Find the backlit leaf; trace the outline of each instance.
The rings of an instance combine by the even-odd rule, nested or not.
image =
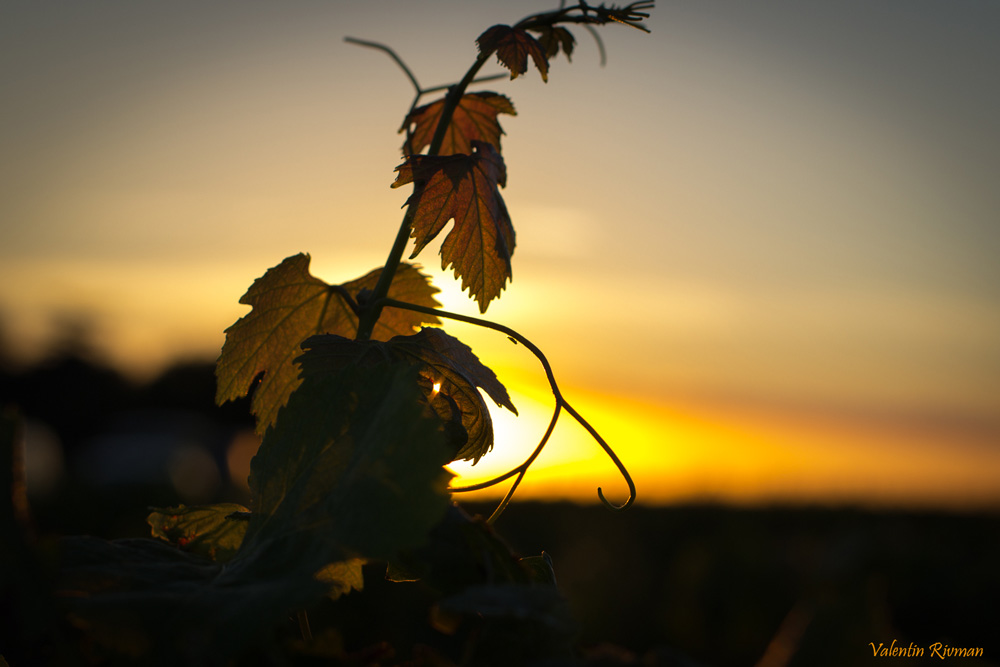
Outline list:
[[[217,385],[216,402],[220,403],[247,395],[259,374],[264,374],[254,393],[251,410],[257,417],[257,432],[262,433],[275,421],[278,412],[299,383],[298,370],[292,361],[301,353],[299,345],[307,337],[321,333],[333,333],[352,338],[357,331],[358,319],[338,290],[309,273],[309,255],[299,254],[288,258],[256,280],[239,302],[253,306],[251,311],[226,330],[226,340],[216,367]],[[440,306],[432,296],[438,291],[416,267],[401,263],[388,293],[389,297],[429,307]],[[374,339],[385,340],[397,334],[410,333],[422,323],[438,323],[437,318],[401,309],[386,309],[371,335]],[[355,299],[360,291],[374,289],[382,270],[378,269],[356,280],[344,283],[341,287]]]
[[[354,590],[363,590],[364,585],[362,567],[366,563],[364,559],[356,558],[329,564],[319,571],[316,575],[316,579],[328,586],[328,594],[329,599],[335,599]]]
[[[501,64],[511,71],[511,80],[527,71],[527,62],[529,55],[541,74],[543,81],[547,81],[548,62],[546,56],[545,50],[539,42],[522,28],[515,28],[505,25],[496,25],[488,29],[477,38],[477,43],[480,53],[495,51]]]
[[[472,154],[472,141],[482,141],[490,144],[500,151],[500,137],[504,133],[497,119],[498,113],[517,114],[509,98],[489,91],[465,94],[456,106],[439,151],[439,155]],[[431,144],[446,102],[442,99],[415,109],[405,118],[400,133],[412,127],[408,141],[403,144],[403,155],[416,155]]]
[[[538,33],[538,41],[545,51],[547,58],[550,59],[556,56],[560,49],[565,53],[567,60],[571,60],[572,51],[575,45],[575,38],[566,28],[559,26],[544,25],[528,29]]]
[[[421,373],[432,387],[441,395],[452,400],[461,411],[462,424],[468,435],[467,444],[454,456],[458,460],[471,460],[475,463],[493,448],[493,430],[491,416],[477,388],[481,388],[498,404],[517,414],[505,388],[490,369],[483,364],[467,345],[440,329],[424,328],[415,335],[394,337],[387,344],[396,356],[408,356],[421,364]]]
[[[236,513],[248,512],[247,508],[235,503],[222,503],[213,505],[199,506],[183,506],[156,509],[146,518],[152,530],[152,535],[174,544],[182,549],[211,559],[217,562],[225,562],[235,554],[243,540],[247,526],[247,521],[230,517]]]
[[[410,208],[412,235],[415,241],[414,257],[454,218],[454,225],[441,245],[442,268],[454,267],[454,274],[461,279],[461,284],[478,303],[481,312],[485,312],[491,300],[499,297],[511,275],[511,258],[515,244],[514,229],[498,188],[507,181],[503,159],[490,144],[472,141],[474,152],[469,155],[434,156],[413,155],[397,168],[398,176],[392,187],[398,187],[411,182],[416,186],[406,203]]]

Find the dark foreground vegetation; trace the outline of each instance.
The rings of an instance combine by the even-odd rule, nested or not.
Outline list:
[[[615,514],[602,507],[513,502],[499,522],[498,530],[517,553],[551,555],[559,588],[565,596],[589,665],[872,665],[880,645],[924,648],[922,658],[887,657],[891,664],[939,664],[932,646],[984,649],[980,658],[946,656],[944,664],[1000,665],[1000,518],[996,515],[819,508],[737,508],[717,506],[637,507]],[[29,424],[28,448],[42,434],[60,445],[62,473],[41,492],[31,489],[33,536],[43,542],[58,535],[90,534],[107,539],[150,536],[146,518],[149,505],[167,506],[191,501],[178,490],[167,469],[178,451],[202,450],[219,471],[198,502],[243,501],[245,492],[228,478],[226,450],[237,435],[253,428],[244,406],[215,407],[212,364],[182,364],[143,386],[132,384],[109,368],[63,352],[28,370],[3,372],[2,403],[17,406]],[[357,652],[369,646],[366,639],[386,638],[379,628],[350,626],[378,611],[397,636],[389,637],[399,645],[422,642],[429,630],[420,587],[400,597],[401,584],[383,581],[384,564],[365,565],[365,594],[350,593],[313,620],[349,629]],[[5,544],[0,650],[14,667],[35,662],[13,660],[24,647],[25,617],[16,589],[23,573],[10,569],[9,544]],[[493,507],[465,506],[468,512],[489,514]],[[120,454],[136,448],[124,463]]]

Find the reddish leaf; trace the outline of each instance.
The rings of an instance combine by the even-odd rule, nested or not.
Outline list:
[[[412,235],[415,240],[414,258],[453,218],[456,223],[441,245],[442,269],[453,266],[455,275],[462,279],[462,289],[469,289],[470,295],[479,303],[480,311],[485,312],[491,300],[499,297],[511,275],[511,257],[515,244],[515,233],[498,187],[505,184],[506,173],[503,159],[490,144],[473,140],[474,154],[443,156],[413,155],[397,168],[398,176],[392,187],[398,187],[413,181],[415,190],[406,203],[410,208]]]
[[[313,334],[333,333],[352,338],[357,330],[358,318],[337,290],[308,272],[309,255],[301,254],[288,258],[256,280],[239,302],[253,306],[252,311],[226,330],[226,340],[216,367],[217,385],[216,402],[220,403],[247,395],[257,375],[264,374],[253,396],[251,410],[257,417],[257,431],[262,434],[275,420],[279,410],[300,382],[294,360],[301,352],[300,343]],[[429,307],[440,306],[432,295],[438,291],[413,265],[401,264],[388,293],[389,297]],[[385,340],[399,334],[411,333],[422,323],[438,323],[437,318],[401,309],[387,309],[373,331],[373,338]],[[359,279],[345,283],[341,287],[354,297],[363,289],[374,289],[382,269],[378,269]]]
[[[500,151],[500,136],[504,133],[497,120],[498,113],[517,114],[508,97],[490,92],[469,93],[462,97],[454,111],[438,155],[467,154],[472,153],[472,141],[488,142]],[[404,155],[418,154],[431,143],[441,117],[445,102],[444,98],[413,110],[405,119],[400,133],[413,126],[409,139],[403,146]]]
[[[571,33],[566,28],[559,26],[543,25],[543,26],[528,28],[532,31],[538,33],[538,41],[545,50],[547,58],[551,59],[557,55],[561,47],[568,60],[570,60],[575,43],[575,39]]]
[[[527,60],[530,55],[542,77],[543,81],[547,81],[548,62],[546,56],[545,50],[539,42],[522,28],[515,28],[505,25],[496,25],[488,29],[477,38],[477,43],[480,53],[486,53],[495,51],[501,64],[508,68],[511,72],[511,80],[527,71]]]

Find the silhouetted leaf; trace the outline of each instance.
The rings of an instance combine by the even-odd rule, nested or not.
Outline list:
[[[390,560],[401,550],[424,542],[428,531],[440,518],[448,504],[447,484],[451,474],[441,467],[450,460],[439,419],[426,406],[417,383],[417,372],[412,366],[396,362],[364,367],[349,365],[336,372],[305,374],[301,386],[293,393],[275,426],[269,428],[251,465],[250,487],[253,498],[253,511],[244,544],[228,566],[227,573],[246,578],[255,572],[287,569],[292,564],[313,574],[330,564],[355,558]],[[375,342],[344,341],[363,349]]]
[[[505,184],[506,172],[502,158],[490,144],[473,140],[474,153],[470,155],[434,156],[412,155],[396,169],[398,176],[392,187],[398,187],[413,181],[415,188],[406,203],[411,209],[412,231],[416,246],[410,258],[415,257],[429,241],[436,237],[450,220],[456,221],[441,245],[442,269],[452,266],[462,285],[478,303],[481,312],[485,312],[491,300],[499,297],[511,275],[511,258],[515,244],[515,233],[498,187]]]
[[[268,639],[276,626],[286,622],[289,614],[321,600],[327,586],[292,566],[275,576],[250,579],[231,578],[222,582],[223,566],[202,557],[182,551],[160,540],[134,539],[107,541],[91,537],[72,537],[60,541],[61,568],[56,586],[57,598],[89,641],[88,653],[92,659],[102,656],[124,659],[127,664],[200,665],[228,664],[233,657]]]
[[[475,633],[477,640],[468,657],[468,664],[516,665],[547,662],[541,658],[549,658],[553,664],[572,664],[573,642],[577,629],[566,601],[555,586],[542,584],[506,583],[492,583],[472,586],[441,601],[436,608],[437,613],[448,619],[454,627],[471,626],[469,631]]]
[[[246,532],[247,521],[231,518],[234,513],[247,512],[247,508],[235,503],[221,503],[221,504],[202,506],[183,506],[155,509],[146,519],[151,527],[153,536],[163,539],[183,549],[221,563],[230,559],[238,550]]]
[[[399,360],[415,366],[420,376],[418,382],[426,399],[443,419],[448,420],[454,409],[459,410],[459,417],[466,436],[454,459],[477,461],[493,447],[492,420],[487,407],[477,388],[483,389],[497,404],[517,413],[504,386],[465,344],[440,329],[425,328],[416,334],[394,337],[387,342],[368,341],[361,343],[330,335],[312,337],[303,343],[306,353],[296,361],[301,364],[303,377],[338,371],[350,365],[366,367],[392,360]]]
[[[439,150],[438,155],[472,154],[472,141],[482,141],[490,144],[500,151],[500,136],[504,133],[497,119],[498,113],[517,114],[508,97],[492,92],[480,92],[465,94],[456,106]],[[431,143],[445,105],[445,97],[430,104],[414,109],[403,122],[400,133],[412,126],[409,139],[403,146],[404,155],[418,154]]]
[[[360,559],[389,560],[426,542],[430,529],[440,521],[449,503],[447,485],[451,475],[442,467],[449,459],[439,418],[429,410],[418,387],[416,368],[399,362],[308,376],[292,395],[277,425],[269,428],[252,466],[251,485],[255,509],[246,525],[246,534],[235,556],[223,565],[157,539],[106,541],[93,538],[64,539],[58,593],[79,628],[110,654],[146,664],[227,664],[232,657],[265,638],[295,610],[306,609],[328,595],[360,587]],[[205,524],[226,525],[222,507],[181,513],[194,523],[203,514]],[[165,533],[184,523],[180,518],[165,529]]]
[[[575,37],[565,28],[560,26],[544,25],[527,29],[538,33],[538,41],[544,50],[548,59],[555,57],[561,48],[569,61],[575,44]]]
[[[544,48],[538,41],[523,29],[515,28],[505,25],[496,25],[488,29],[477,38],[477,43],[480,53],[495,51],[501,64],[511,71],[511,80],[527,71],[527,60],[530,55],[542,77],[543,81],[547,81],[548,64]]]
[[[251,410],[257,417],[257,431],[262,434],[276,419],[278,411],[299,384],[298,371],[292,361],[301,353],[299,345],[306,337],[321,333],[334,333],[351,338],[357,332],[358,318],[338,290],[308,273],[309,255],[300,254],[288,258],[256,280],[239,302],[253,306],[251,311],[226,330],[226,340],[216,367],[217,389],[216,400],[218,404],[246,395],[259,375],[264,374],[254,393]],[[388,292],[389,297],[429,307],[440,306],[433,296],[438,290],[430,284],[430,280],[412,265],[401,263]],[[435,317],[401,309],[388,309],[381,316],[372,334],[374,339],[385,340],[397,334],[410,333],[422,323],[435,324],[439,322]],[[345,283],[341,287],[356,300],[359,291],[374,289],[381,272],[379,268],[359,279]]]
[[[519,563],[528,571],[533,582],[547,584],[554,586],[556,585],[556,579],[552,560],[548,553],[543,551],[539,556],[524,557],[519,559]]]
[[[477,388],[483,389],[497,404],[517,414],[505,388],[490,369],[483,364],[467,345],[440,329],[424,328],[415,335],[393,337],[388,343],[395,356],[407,355],[421,364],[421,373],[432,388],[437,385],[439,394],[452,400],[461,411],[462,423],[468,435],[468,441],[454,458],[463,460],[471,460],[475,463],[493,448],[493,432],[491,416]]]
[[[504,583],[470,586],[460,593],[444,600],[439,606],[449,611],[483,617],[506,618],[543,624],[568,635],[572,633],[575,628],[565,600],[555,586],[541,584]]]
[[[536,575],[535,566],[530,559],[518,558],[492,527],[481,516],[471,517],[459,506],[453,502],[444,518],[431,532],[431,539],[427,546],[403,554],[402,560],[389,566],[386,577],[393,581],[406,581],[419,580],[446,595],[455,594],[470,586],[492,583],[528,583],[545,581]]]

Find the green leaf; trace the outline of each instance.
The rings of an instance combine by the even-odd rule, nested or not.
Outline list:
[[[542,624],[566,634],[572,633],[575,627],[565,601],[556,587],[544,585],[513,583],[502,583],[471,586],[457,594],[446,599],[440,604],[441,608],[451,612],[482,617],[506,618]]]
[[[548,63],[545,50],[540,43],[523,29],[511,27],[506,25],[495,25],[488,29],[477,38],[477,43],[480,53],[495,51],[498,57],[499,62],[511,72],[511,80],[527,71],[527,61],[530,56],[541,75],[543,80],[547,82]]]
[[[556,579],[552,560],[548,553],[543,551],[539,556],[524,557],[519,560],[520,563],[529,573],[531,581],[556,586]]]
[[[243,545],[229,565],[229,573],[242,578],[293,567],[313,575],[331,563],[357,558],[391,561],[400,550],[423,544],[431,527],[440,519],[448,504],[447,484],[452,474],[441,467],[450,460],[440,419],[429,410],[418,386],[416,368],[396,362],[370,366],[348,365],[337,372],[304,374],[302,384],[290,398],[277,424],[269,428],[251,465],[250,484],[254,508]],[[351,342],[359,348],[368,348],[370,343]]]
[[[411,234],[416,243],[411,260],[454,218],[454,225],[441,245],[442,268],[454,267],[454,274],[461,279],[462,290],[468,289],[471,297],[477,301],[481,312],[485,312],[490,301],[499,297],[511,275],[511,258],[515,245],[514,229],[499,190],[506,180],[505,166],[502,157],[490,144],[472,140],[473,153],[446,156],[412,155],[396,169],[398,176],[392,187],[399,187],[413,181],[415,189],[405,204],[410,207]]]
[[[369,341],[359,344],[337,336],[329,335],[312,337],[302,344],[307,353],[297,360],[303,366],[302,377],[337,371],[349,365],[370,366],[390,359],[406,362],[416,367],[420,375],[418,382],[425,396],[440,417],[447,421],[456,409],[465,434],[464,441],[454,456],[454,460],[478,460],[491,450],[494,441],[491,415],[477,388],[481,388],[499,405],[517,413],[505,388],[490,369],[481,363],[469,347],[440,329],[426,328],[415,334],[395,337],[384,343]]]
[[[447,618],[464,617],[462,625],[470,625],[478,640],[469,659],[469,664],[511,665],[552,663],[563,664],[573,655],[573,642],[578,630],[570,612],[568,604],[555,586],[539,584],[507,583],[497,583],[471,586],[439,603],[436,610],[438,615]]]
[[[400,561],[391,563],[386,576],[393,581],[422,580],[427,585],[447,595],[455,594],[471,586],[492,583],[528,583],[544,581],[536,575],[534,563],[529,559],[519,559],[482,517],[471,517],[458,505],[452,504],[444,518],[431,532],[431,539],[427,546],[405,553]]]
[[[214,505],[200,506],[182,506],[156,509],[146,518],[152,530],[152,535],[167,541],[184,550],[203,556],[220,563],[227,561],[235,554],[243,540],[247,526],[247,521],[231,517],[236,513],[246,512],[247,508],[235,503],[223,503]]]
[[[326,596],[361,587],[361,559],[390,560],[427,542],[429,530],[440,521],[449,503],[447,485],[451,475],[441,467],[449,459],[440,419],[429,409],[418,386],[415,368],[398,362],[308,376],[282,411],[282,420],[268,430],[252,465],[251,484],[255,507],[246,526],[246,534],[238,551],[225,566],[157,539],[106,541],[88,537],[63,540],[58,596],[78,627],[111,657],[167,664],[228,664],[233,657],[264,641],[295,611],[309,608]],[[205,523],[226,522],[221,506],[178,513],[177,527],[204,514]]]
[[[316,574],[316,579],[328,586],[328,598],[336,599],[352,590],[363,590],[364,585],[362,567],[366,560],[356,558],[327,565]]]
[[[501,113],[517,115],[513,105],[507,97],[493,92],[479,92],[465,94],[457,104],[437,155],[472,154],[472,141],[481,141],[491,144],[499,153],[500,149],[500,136],[504,134],[496,117]],[[431,144],[445,106],[446,97],[417,108],[408,114],[399,132],[412,128],[408,141],[403,144],[403,155],[417,154]]]
[[[490,369],[483,364],[467,345],[440,329],[423,328],[419,333],[408,336],[396,336],[387,343],[395,357],[402,358],[409,357],[421,364],[421,374],[429,380],[433,393],[435,385],[439,394],[453,401],[461,412],[461,421],[468,435],[468,443],[456,454],[455,459],[471,460],[475,463],[492,449],[494,440],[491,416],[477,388],[482,388],[497,404],[517,414],[505,388]]]
[[[256,280],[239,302],[253,306],[251,312],[226,330],[226,340],[216,367],[217,385],[216,401],[220,404],[246,395],[259,375],[264,374],[254,393],[251,410],[257,417],[257,432],[262,433],[275,422],[279,410],[299,384],[298,371],[292,360],[301,353],[299,344],[313,334],[330,333],[351,337],[357,332],[358,318],[338,289],[309,274],[309,255],[300,254],[288,258]],[[429,278],[412,265],[401,263],[388,292],[389,297],[429,307],[441,305],[432,297],[438,290],[431,285]],[[375,339],[385,340],[397,334],[410,333],[422,323],[437,324],[437,318],[401,309],[388,309],[380,318],[372,335]],[[360,292],[375,288],[381,269],[339,287],[356,299]]]
[[[277,576],[248,579],[231,577],[223,580],[223,566],[159,540],[129,539],[106,541],[90,537],[63,538],[59,545],[61,559],[55,597],[87,639],[88,658],[124,659],[125,664],[228,664],[237,655],[270,639],[273,629],[286,622],[289,615],[322,599],[327,587],[310,575],[302,575],[293,567]]]

